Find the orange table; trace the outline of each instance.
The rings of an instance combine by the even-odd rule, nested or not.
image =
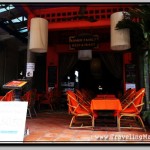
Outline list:
[[[122,107],[119,99],[115,98],[111,99],[113,98],[108,99],[110,98],[106,99],[103,99],[99,98],[101,99],[96,98],[91,100],[91,105],[90,107],[92,112],[94,112],[100,110],[107,110],[105,111],[110,110],[114,110],[114,116],[116,116],[122,109]],[[118,122],[117,124],[117,128],[119,129],[118,126]]]
[[[97,98],[101,98],[106,99],[111,98],[115,98],[117,97],[113,94],[99,94],[95,97]]]
[[[115,98],[111,99],[112,98],[108,99],[110,98],[106,99],[96,98],[92,100],[91,101],[91,106],[90,106],[92,111],[95,110],[112,110],[121,111],[122,109],[122,107],[119,99]]]

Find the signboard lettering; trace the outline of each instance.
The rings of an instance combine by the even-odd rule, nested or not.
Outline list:
[[[72,50],[78,50],[89,49],[98,48],[99,40],[99,35],[94,35],[88,34],[84,33],[86,34],[81,34],[77,36],[70,36],[69,39],[69,48]]]
[[[26,117],[27,109],[28,102],[20,102],[12,101],[10,102],[0,102],[0,121],[0,142],[6,142],[10,143],[15,142],[23,142],[25,130]]]

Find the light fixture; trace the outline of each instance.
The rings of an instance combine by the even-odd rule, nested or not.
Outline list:
[[[47,52],[48,42],[48,21],[46,19],[35,17],[37,18],[33,18],[31,19],[30,28],[30,34],[29,49],[30,51],[38,53],[43,53]]]
[[[78,50],[78,59],[81,60],[91,60],[92,58],[92,50],[88,49],[89,50]]]
[[[116,30],[116,24],[123,19],[124,15],[123,16],[123,12],[115,12],[117,13],[113,13],[111,16],[111,49],[114,50],[126,50],[131,48],[130,41],[130,32],[129,28],[121,29]]]
[[[96,73],[97,73],[101,71],[101,62],[99,58],[93,58],[91,61],[90,66],[91,72]]]

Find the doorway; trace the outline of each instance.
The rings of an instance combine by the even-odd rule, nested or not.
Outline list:
[[[72,63],[71,67],[70,69],[69,64],[65,64],[65,66],[63,66],[61,62],[59,63],[61,63],[60,67],[63,67],[67,66],[68,68],[69,70],[67,71],[66,69],[66,75],[65,73],[62,79],[64,79],[60,82],[67,82],[67,77],[69,76],[71,80],[71,82],[74,82],[75,84],[75,73],[76,69],[79,73],[78,76],[79,81],[78,84],[78,88],[84,88],[88,89],[92,91],[96,94],[103,93],[108,93],[115,94],[117,97],[119,92],[123,92],[123,80],[122,69],[123,71],[122,64],[122,54],[120,53],[94,53],[93,51],[93,56],[92,60],[79,60],[78,61],[77,56]],[[70,63],[69,59],[69,55],[67,54],[65,54],[63,55],[65,56],[61,55],[62,58],[59,60],[63,60],[63,57],[66,58],[66,55],[68,55],[68,60],[67,58],[68,63]],[[60,70],[64,70],[61,68],[60,68]],[[102,87],[102,89],[100,88],[98,87]],[[72,88],[75,89],[75,88],[76,87]]]

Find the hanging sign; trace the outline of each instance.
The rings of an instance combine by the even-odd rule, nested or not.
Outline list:
[[[70,36],[69,39],[69,49],[74,50],[78,50],[89,49],[98,48],[99,44],[99,35],[95,35],[84,33],[85,34],[80,34],[76,36]]]
[[[33,77],[33,73],[35,69],[35,63],[27,63],[26,70],[26,77]]]
[[[22,144],[24,137],[25,131],[26,117],[28,102],[20,102],[14,101],[6,102],[2,101],[4,102],[0,102],[0,143],[4,143],[8,142],[9,143],[16,143],[21,142]]]

